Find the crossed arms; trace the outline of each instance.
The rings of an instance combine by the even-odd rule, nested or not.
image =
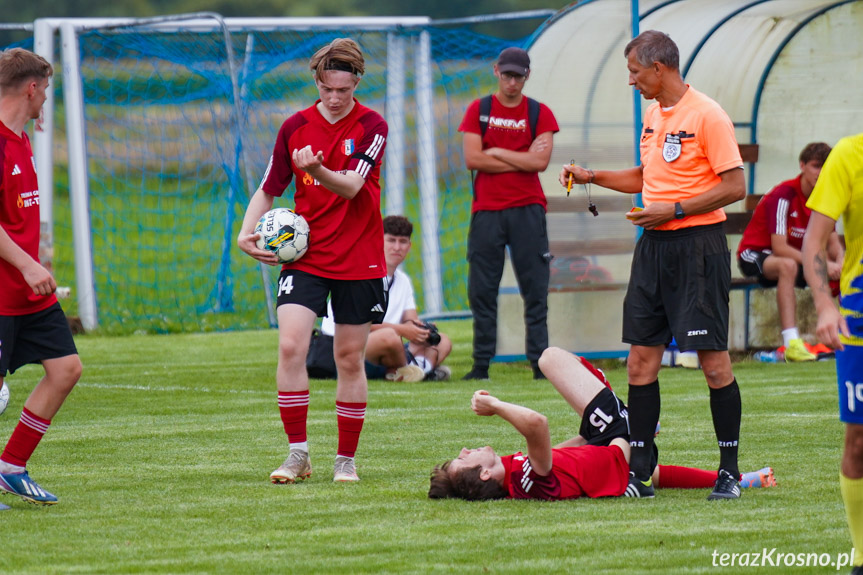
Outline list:
[[[533,141],[527,151],[517,151],[496,147],[482,150],[482,138],[480,134],[469,132],[464,133],[463,142],[463,149],[466,167],[470,170],[488,173],[525,172],[542,172],[547,168],[551,156],[553,141],[553,132],[548,131],[538,135]]]

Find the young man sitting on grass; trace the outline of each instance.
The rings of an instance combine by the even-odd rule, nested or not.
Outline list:
[[[411,382],[448,380],[451,374],[449,367],[442,364],[453,348],[449,337],[419,320],[411,278],[399,268],[410,252],[413,225],[407,217],[392,214],[383,219],[385,256],[387,268],[388,296],[388,306],[383,322],[377,325],[372,325],[365,351],[365,369],[367,378]],[[321,328],[322,338],[331,337],[336,329],[329,308],[328,315],[323,318]],[[312,377],[334,377],[334,374],[316,374],[311,366],[307,366]],[[314,342],[314,346],[320,345],[323,340]]]
[[[476,500],[509,498],[553,500],[628,495],[629,465],[629,432],[626,406],[613,392],[603,373],[584,359],[559,348],[545,349],[539,361],[540,370],[582,419],[579,435],[552,447],[547,417],[531,409],[502,401],[483,390],[475,391],[471,401],[472,410],[479,416],[497,415],[515,427],[527,441],[527,454],[497,455],[490,446],[474,449],[462,449],[457,458],[436,467],[432,472],[429,493],[430,498],[458,498]],[[677,466],[657,466],[655,449],[653,480],[655,486],[685,488],[712,488],[717,478],[718,472]],[[742,475],[741,486],[752,487],[776,486],[772,469],[766,468]]]

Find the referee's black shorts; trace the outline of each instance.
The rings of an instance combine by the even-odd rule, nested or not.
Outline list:
[[[674,337],[681,351],[696,350],[727,351],[729,311],[729,292],[731,280],[730,258],[722,223],[666,231],[645,230],[635,248],[630,278],[623,309],[623,342],[633,345],[650,346],[668,345]]]

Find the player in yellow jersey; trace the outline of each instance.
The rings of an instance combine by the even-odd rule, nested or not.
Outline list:
[[[803,262],[806,279],[810,287],[818,316],[817,333],[822,342],[836,349],[836,359],[840,414],[840,420],[846,424],[845,442],[840,475],[840,486],[855,553],[853,574],[863,575],[863,133],[841,139],[829,155],[807,205],[812,211],[803,246]],[[846,254],[840,280],[840,298],[838,308],[832,297],[827,268],[828,259],[827,248],[828,239],[841,215],[843,219],[846,244]]]

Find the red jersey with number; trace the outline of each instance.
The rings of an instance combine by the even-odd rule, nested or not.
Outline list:
[[[12,240],[37,262],[40,239],[40,221],[39,192],[33,155],[28,135],[24,132],[19,136],[0,122],[0,190],[0,226]],[[4,259],[0,258],[0,315],[26,315],[45,309],[57,302],[55,295],[45,296],[35,295],[19,270]]]
[[[807,206],[801,187],[800,175],[796,178],[779,184],[761,199],[753,213],[752,217],[743,234],[738,249],[738,256],[746,249],[757,251],[772,251],[771,235],[786,235],[788,245],[802,252],[803,237],[809,222],[811,211]]]
[[[494,173],[478,172],[474,185],[474,196],[472,212],[483,211],[495,211],[535,204],[546,206],[547,202],[537,172],[517,172]],[[482,150],[495,147],[526,153],[533,141],[528,114],[528,99],[524,97],[519,105],[511,108],[504,106],[498,101],[497,96],[493,94],[487,130],[482,138]],[[458,130],[462,132],[481,134],[479,115],[480,100],[475,100],[468,108]],[[553,114],[548,107],[540,103],[540,109],[537,121],[536,135],[560,130]]]
[[[552,449],[552,470],[548,476],[540,476],[533,470],[529,458],[520,452],[501,458],[505,470],[504,487],[509,493],[509,497],[515,499],[533,499],[550,500],[573,499],[585,496],[591,498],[622,495],[628,485],[629,467],[622,450],[617,445],[607,446],[586,445],[582,446]]]
[[[380,211],[380,171],[388,130],[385,120],[377,113],[354,100],[354,106],[349,114],[332,125],[317,110],[316,104],[289,117],[281,127],[261,188],[271,196],[281,196],[291,181],[295,179],[295,211],[304,216],[310,227],[310,243],[308,251],[300,260],[283,267],[304,271],[320,277],[349,280],[382,278],[387,274],[383,246],[383,229]],[[291,157],[294,151],[309,145],[315,153],[323,151],[323,166],[335,172],[355,171],[366,180],[358,193],[350,200],[341,197],[327,189],[310,175],[296,168]]]

